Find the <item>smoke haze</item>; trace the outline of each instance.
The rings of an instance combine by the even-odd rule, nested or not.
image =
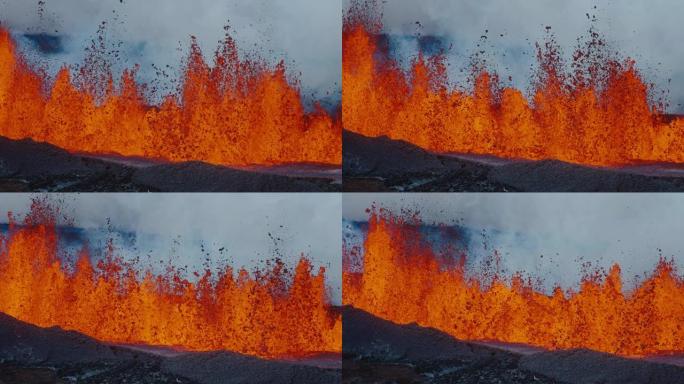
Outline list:
[[[467,66],[469,56],[483,47],[489,63],[505,78],[512,76],[514,86],[526,90],[531,74],[530,65],[534,63],[534,43],[543,40],[549,25],[567,59],[577,45],[577,37],[586,36],[591,23],[590,18],[596,15],[595,27],[606,39],[611,49],[619,51],[623,56],[635,59],[646,80],[655,83],[659,90],[669,90],[670,112],[684,113],[684,49],[680,49],[684,36],[684,31],[681,27],[681,17],[684,13],[684,2],[673,0],[600,1],[594,0],[555,1],[549,0],[485,0],[479,1],[455,0],[386,0],[382,9],[385,32],[399,39],[397,56],[415,55],[417,48],[416,40],[405,38],[417,35],[438,37],[446,50],[454,81],[463,77],[459,70]],[[351,0],[345,0],[346,8]]]
[[[23,48],[51,64],[53,72],[65,62],[73,64],[81,61],[85,49],[95,36],[101,22],[106,21],[108,40],[112,43],[120,42],[125,67],[141,64],[140,77],[147,82],[155,76],[152,63],[163,69],[168,64],[171,74],[178,75],[180,61],[188,54],[190,36],[196,36],[206,57],[212,54],[224,34],[223,27],[228,23],[241,51],[255,52],[272,63],[285,59],[290,74],[299,75],[305,93],[315,93],[317,97],[339,98],[341,64],[341,3],[334,0],[157,0],[58,0],[32,1],[0,0],[0,21],[15,34],[46,34],[59,36],[63,50],[46,58],[28,41],[23,41]]]
[[[279,256],[290,266],[294,266],[302,253],[307,255],[316,267],[326,266],[326,278],[332,289],[333,300],[338,304],[341,300],[341,223],[339,219],[342,199],[335,194],[65,194],[51,194],[50,200],[60,204],[63,214],[74,219],[74,225],[89,234],[88,242],[95,246],[113,236],[123,253],[131,257],[150,255],[152,259],[165,261],[172,257],[175,266],[201,270],[207,257],[213,262],[229,262],[236,267],[263,266],[264,261]],[[6,212],[11,211],[21,219],[29,210],[31,199],[41,195],[21,194],[6,194],[0,202],[1,223],[7,223]],[[133,244],[125,237],[129,234],[135,235]],[[111,227],[112,233],[97,231]]]
[[[631,286],[634,276],[652,272],[660,256],[672,257],[680,267],[684,266],[684,242],[681,235],[684,231],[684,196],[677,194],[413,194],[353,194],[343,196],[343,218],[348,221],[367,221],[368,215],[365,211],[369,206],[385,207],[396,213],[405,208],[420,212],[420,216],[426,224],[438,223],[466,227],[473,233],[484,232],[485,236],[473,236],[466,239],[470,257],[475,259],[490,255],[494,248],[500,252],[504,266],[510,271],[523,271],[542,278],[550,285],[560,284],[564,287],[573,287],[580,281],[581,262],[590,261],[592,265],[607,268],[616,262],[620,263],[627,286]]]

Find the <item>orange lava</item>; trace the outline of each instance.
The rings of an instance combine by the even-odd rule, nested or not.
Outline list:
[[[360,270],[345,265],[343,279],[343,302],[386,319],[401,324],[413,323],[438,329],[463,340],[495,341],[526,344],[552,349],[586,348],[620,355],[633,356],[684,351],[684,280],[678,276],[673,263],[661,259],[653,273],[629,292],[623,291],[620,266],[616,264],[606,273],[586,273],[577,291],[555,288],[549,296],[519,273],[507,279],[498,272],[487,278],[483,274],[468,276],[463,258],[449,266],[421,235],[414,218],[399,218],[384,210],[372,210]]]
[[[589,165],[624,165],[645,162],[684,162],[684,118],[668,119],[662,116],[663,104],[650,101],[651,86],[646,85],[633,60],[614,59],[605,52],[605,44],[594,30],[589,31],[592,38],[574,52],[572,65],[568,71],[557,45],[552,38],[537,47],[538,70],[529,97],[516,88],[501,86],[497,74],[487,70],[484,65],[473,65],[473,86],[458,90],[449,83],[444,55],[426,57],[422,54],[415,58],[408,73],[380,46],[378,37],[382,30],[381,17],[375,2],[355,0],[346,12],[343,33],[343,125],[345,129],[371,137],[386,135],[390,138],[404,140],[434,152],[449,153],[488,154],[507,158],[540,159],[554,159]]]
[[[68,330],[75,330],[103,341],[117,343],[177,346],[191,350],[228,350],[262,357],[297,356],[320,352],[341,352],[342,334],[341,315],[335,312],[329,303],[323,268],[314,274],[310,261],[302,257],[293,273],[278,259],[267,268],[250,274],[244,269],[236,271],[228,267],[216,276],[208,270],[193,283],[184,278],[177,269],[169,268],[165,275],[156,275],[136,269],[135,265],[121,261],[111,243],[103,260],[92,266],[87,247],[82,250],[74,266],[64,262],[64,250],[60,248],[54,209],[42,202],[34,202],[31,212],[20,226],[11,216],[9,234],[0,237],[0,311],[19,319],[43,327],[58,326]]]
[[[341,163],[341,125],[318,105],[313,113],[305,111],[299,89],[288,81],[283,62],[272,69],[262,62],[240,59],[233,39],[229,35],[215,53],[212,64],[206,63],[197,43],[193,41],[178,94],[167,95],[159,106],[151,106],[144,95],[146,87],[135,82],[136,69],[124,71],[119,82],[114,82],[112,71],[104,58],[98,57],[97,44],[75,77],[66,66],[60,70],[53,82],[48,81],[44,71],[33,69],[19,53],[8,31],[0,27],[0,136],[16,139],[28,138],[52,144],[70,151],[143,157],[173,161],[201,161],[222,165],[267,165],[303,162],[336,165]]]

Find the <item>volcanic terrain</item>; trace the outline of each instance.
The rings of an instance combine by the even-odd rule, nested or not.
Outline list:
[[[58,327],[42,328],[22,322],[0,312],[0,384],[14,384],[111,383],[168,383],[191,384],[256,383],[340,383],[339,357],[326,355],[284,360],[262,359],[230,352],[187,352],[178,350],[140,346],[124,346],[102,343],[77,332],[65,331]]]
[[[405,141],[391,139],[385,136],[373,138],[348,131],[343,132],[343,190],[350,192],[524,192],[664,192],[684,191],[684,166],[675,164],[649,164],[608,168],[579,165],[555,160],[531,161],[433,153]]]
[[[461,341],[437,330],[416,325],[400,325],[381,319],[361,310],[349,306],[344,308],[343,323],[345,335],[343,343],[343,383],[489,383],[592,384],[681,383],[684,379],[684,367],[637,359],[629,359],[587,350],[546,351],[534,348],[519,346],[514,347],[483,343]]]
[[[340,191],[339,169],[330,166],[300,165],[269,167],[236,168],[214,165],[202,162],[182,162],[172,163],[114,156],[97,156],[71,153],[50,144],[36,142],[29,139],[15,140],[0,137],[0,191],[13,192],[47,191],[54,192],[170,192],[250,192],[254,191],[273,192],[317,192]]]

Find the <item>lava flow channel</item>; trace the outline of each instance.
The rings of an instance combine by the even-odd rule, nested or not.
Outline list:
[[[655,354],[684,352],[684,280],[678,275],[672,262],[661,259],[652,273],[628,293],[623,291],[620,266],[616,264],[606,273],[595,272],[586,274],[576,291],[556,287],[550,295],[537,288],[530,278],[515,273],[508,279],[500,273],[467,273],[464,257],[451,258],[434,252],[429,242],[421,234],[416,217],[398,217],[385,210],[373,210],[359,263],[359,253],[348,249],[345,253],[345,270],[343,276],[343,302],[399,324],[417,323],[422,326],[435,328],[462,340],[491,341],[528,344],[553,350],[583,348],[626,356],[641,356]]]
[[[206,63],[197,42],[193,39],[179,91],[165,96],[159,105],[151,105],[144,93],[149,89],[136,82],[136,69],[124,71],[119,82],[114,81],[102,35],[93,44],[84,63],[74,76],[65,65],[51,82],[43,70],[33,68],[19,52],[9,32],[0,26],[0,135],[12,139],[31,139],[52,144],[72,152],[134,156],[173,161],[201,161],[222,165],[268,165],[292,163],[312,163],[336,165],[341,163],[341,124],[318,105],[313,112],[307,112],[302,104],[300,90],[288,80],[283,62],[272,68],[259,60],[240,60],[234,40],[228,35],[216,51],[211,65]]]
[[[428,57],[421,53],[412,62],[410,71],[404,71],[383,45],[380,38],[383,28],[377,2],[355,0],[346,11],[343,30],[343,125],[345,129],[371,137],[385,136],[406,141],[435,152],[497,155],[504,158],[541,159],[554,159],[581,164],[604,166],[616,166],[650,162],[684,163],[684,119],[664,117],[665,103],[652,101],[653,87],[645,83],[633,60],[616,58],[608,52],[605,43],[593,29],[588,40],[574,52],[569,71],[559,48],[551,36],[544,44],[537,44],[538,68],[532,82],[532,93],[527,97],[518,89],[502,86],[497,75],[480,64],[474,64],[472,70],[473,87],[454,87],[449,82],[444,54]]]
[[[304,356],[315,353],[341,351],[342,328],[340,315],[333,310],[328,298],[323,268],[313,274],[311,263],[305,258],[301,258],[293,273],[280,261],[271,262],[269,267],[251,274],[243,268],[236,272],[228,267],[216,276],[207,270],[196,283],[188,282],[177,269],[170,267],[163,276],[141,271],[134,264],[124,262],[110,244],[103,259],[93,266],[85,246],[72,266],[64,261],[64,250],[60,248],[54,208],[37,201],[21,226],[10,216],[10,227],[7,235],[0,237],[0,311],[26,322],[43,327],[59,326],[65,329],[78,331],[102,341],[116,343],[172,346],[195,351],[226,350],[268,358],[283,356]]]

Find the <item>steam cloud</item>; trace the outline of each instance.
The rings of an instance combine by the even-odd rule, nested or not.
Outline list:
[[[385,31],[396,37],[414,36],[418,33],[424,36],[433,36],[442,39],[442,45],[450,49],[448,53],[453,79],[459,79],[459,70],[467,65],[469,56],[478,49],[478,42],[485,50],[489,63],[494,65],[503,77],[512,76],[514,86],[526,90],[531,73],[530,65],[534,63],[534,43],[542,40],[546,34],[545,27],[550,26],[568,59],[577,43],[578,36],[585,36],[591,24],[589,18],[594,16],[598,19],[595,25],[607,40],[611,48],[635,60],[649,82],[654,82],[659,90],[669,89],[670,112],[684,113],[684,51],[678,48],[684,38],[684,31],[681,27],[681,16],[684,12],[684,2],[673,0],[602,1],[592,0],[559,1],[539,0],[491,0],[475,1],[431,0],[425,1],[403,0],[384,1],[383,14]],[[415,54],[417,46],[414,40],[413,45],[406,43],[400,48],[405,53]],[[345,0],[345,7],[349,5],[349,0]]]
[[[660,256],[673,257],[681,269],[683,265],[684,243],[681,236],[684,230],[684,222],[680,219],[684,213],[684,196],[676,195],[650,194],[417,194],[406,195],[384,194],[356,194],[343,196],[343,218],[349,221],[364,221],[368,219],[366,208],[374,205],[388,208],[397,214],[402,207],[419,211],[424,222],[464,226],[475,232],[486,230],[486,238],[476,236],[468,238],[469,258],[487,257],[495,249],[500,252],[504,266],[510,271],[522,271],[544,279],[549,289],[554,283],[573,288],[581,279],[580,264],[585,261],[607,269],[614,263],[620,263],[627,288],[632,286],[634,276],[652,272]],[[487,249],[483,249],[483,240],[488,245]]]
[[[64,49],[62,53],[46,60],[57,66],[64,62],[77,63],[82,59],[84,49],[95,35],[101,21],[107,21],[107,33],[111,42],[122,41],[121,51],[128,67],[140,63],[142,80],[148,80],[154,76],[153,63],[162,68],[169,64],[178,73],[180,60],[187,54],[191,36],[196,36],[206,56],[210,55],[223,37],[225,24],[229,24],[240,48],[250,52],[255,51],[272,63],[284,58],[291,73],[299,75],[304,91],[318,97],[339,98],[341,70],[341,3],[333,0],[200,0],[193,1],[175,0],[116,1],[74,0],[17,1],[13,0],[0,0],[0,21],[16,34],[39,33],[61,36]]]
[[[334,303],[341,303],[341,224],[338,219],[341,209],[341,198],[333,194],[175,194],[153,195],[133,194],[51,194],[51,200],[62,202],[62,213],[73,219],[77,227],[87,230],[106,228],[110,222],[116,239],[120,233],[130,232],[136,235],[135,250],[124,248],[121,252],[144,257],[150,252],[154,260],[167,260],[169,256],[175,256],[174,264],[179,267],[187,266],[201,270],[206,256],[215,262],[230,260],[235,267],[263,266],[263,261],[280,255],[289,266],[294,266],[303,252],[311,259],[315,267],[324,266]],[[28,211],[33,194],[9,194],[0,201],[0,211],[5,219],[0,219],[0,223],[7,223],[5,212],[11,211],[21,218]],[[104,240],[103,235],[89,242]]]

